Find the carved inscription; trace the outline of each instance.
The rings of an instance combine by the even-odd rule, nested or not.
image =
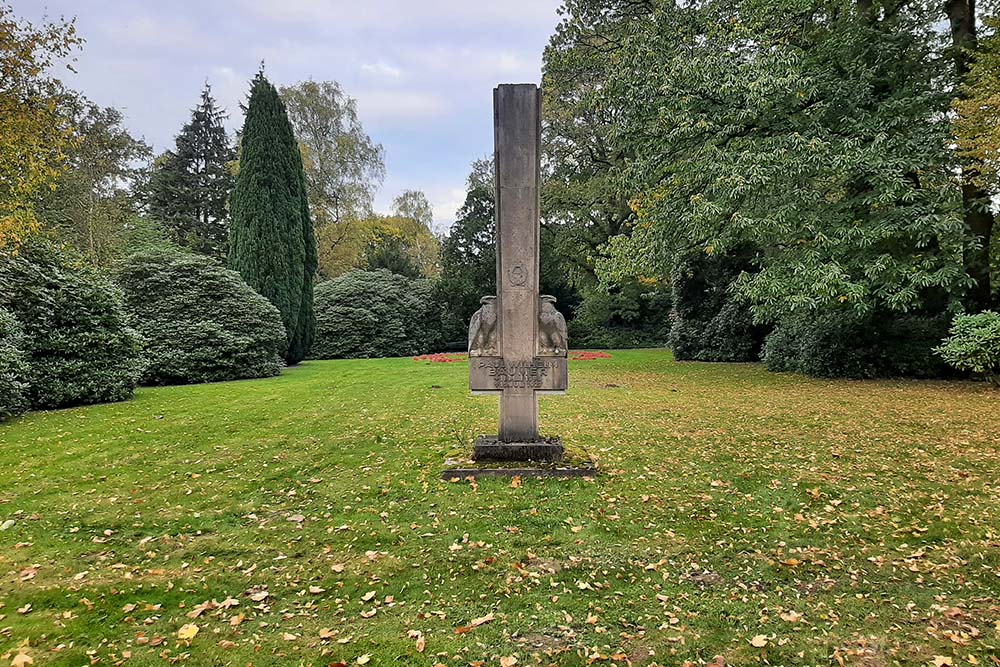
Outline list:
[[[529,388],[538,389],[543,387],[545,379],[553,369],[557,368],[555,360],[535,359],[531,361],[507,362],[501,359],[483,359],[477,362],[491,380],[494,389],[521,388]]]
[[[500,357],[475,357],[470,359],[469,369],[470,373],[470,388],[474,391],[499,392],[507,389],[517,390],[529,389],[546,392],[561,392],[567,389],[567,361],[565,357],[537,357],[531,360],[516,360],[506,361]]]

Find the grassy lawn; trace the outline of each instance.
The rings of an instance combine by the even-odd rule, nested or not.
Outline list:
[[[973,383],[821,381],[768,373],[758,366],[675,363],[666,351],[613,352],[613,359],[571,363],[569,395],[542,399],[542,429],[597,460],[604,474],[593,480],[439,481],[444,458],[496,426],[496,398],[468,396],[466,364],[427,364],[404,359],[307,363],[270,380],[140,390],[132,402],[29,415],[0,429],[0,520],[15,520],[0,536],[0,666],[12,663],[22,651],[38,665],[337,665],[445,665],[556,664],[678,665],[690,661],[786,665],[1000,665],[1000,394]]]

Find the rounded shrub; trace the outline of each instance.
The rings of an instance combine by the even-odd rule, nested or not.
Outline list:
[[[782,319],[765,341],[763,357],[768,370],[797,372],[818,377],[868,378],[905,376],[926,378],[940,376],[945,369],[942,363],[934,357],[933,350],[945,334],[946,319],[939,315],[916,315],[877,311],[863,315],[846,310],[821,314],[804,314]]]
[[[279,311],[270,302],[247,285],[238,273],[226,269],[208,257],[169,249],[154,249],[133,254],[118,265],[118,281],[123,290],[130,322],[144,336],[146,365],[140,380],[147,384],[185,384],[273,376],[278,374],[283,365],[282,357],[287,347],[285,333]]]
[[[959,315],[953,321],[948,336],[935,351],[942,358],[951,366],[962,371],[969,371],[981,375],[994,385],[1000,386],[1000,314],[992,311],[986,311],[973,315]]]
[[[12,312],[24,329],[23,348],[27,365],[27,396],[30,406],[37,409],[56,408],[85,404],[125,400],[132,396],[141,367],[140,336],[128,325],[120,291],[104,277],[78,264],[44,241],[35,241],[22,247],[18,255],[0,257],[0,306]]]
[[[354,271],[318,285],[315,292],[316,334],[311,357],[321,359],[413,356],[433,351],[441,339],[441,316],[433,285],[429,280],[413,279],[383,270],[373,271]]]
[[[0,307],[0,422],[24,412],[27,406],[26,390],[27,386],[25,380],[27,373],[26,359],[23,350],[23,332],[19,323],[11,313]]]

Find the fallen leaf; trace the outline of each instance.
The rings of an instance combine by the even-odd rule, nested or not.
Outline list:
[[[376,593],[376,591],[372,590],[366,593],[361,599],[363,602],[367,602],[371,600],[375,597]]]
[[[13,659],[11,663],[11,667],[25,667],[28,665],[32,665],[34,661],[30,656],[23,652],[17,654]]]
[[[766,635],[760,634],[755,636],[751,639],[749,643],[753,646],[759,648],[765,647],[768,643],[768,639]]]
[[[284,632],[282,636],[285,641],[293,641],[297,639],[298,637],[292,633]]]
[[[199,633],[199,627],[195,624],[184,624],[179,630],[177,634],[178,638],[182,640],[191,640]]]
[[[473,619],[469,624],[469,628],[474,628],[489,622],[493,621],[495,617],[493,613],[491,612],[484,616]]]
[[[931,663],[936,667],[952,666],[954,664],[952,658],[947,656],[935,655]]]
[[[363,665],[369,662],[371,658],[370,654],[363,654],[357,658],[356,663],[359,665]]]
[[[330,639],[334,637],[335,633],[329,628],[323,628],[319,630],[319,635],[320,639]]]
[[[501,667],[512,667],[518,663],[516,656],[506,656],[500,658],[500,663]]]
[[[511,479],[510,488],[519,488],[521,485],[521,476],[515,476]],[[504,659],[501,659],[501,663],[502,661]],[[515,663],[510,663],[513,664]]]
[[[320,594],[326,591],[325,589],[315,585],[311,585],[307,588],[310,594]]]
[[[803,615],[800,613],[793,610],[788,611],[780,614],[781,619],[787,622],[796,623],[802,619]]]

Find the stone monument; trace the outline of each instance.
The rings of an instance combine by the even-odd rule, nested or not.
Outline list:
[[[474,458],[478,461],[561,461],[564,449],[559,439],[539,437],[537,393],[563,394],[568,387],[566,319],[555,309],[555,297],[539,294],[539,210],[541,94],[535,84],[503,84],[494,89],[495,171],[497,295],[483,296],[481,309],[473,315],[469,329],[470,388],[474,394],[500,394],[499,434],[480,436],[475,443]]]

